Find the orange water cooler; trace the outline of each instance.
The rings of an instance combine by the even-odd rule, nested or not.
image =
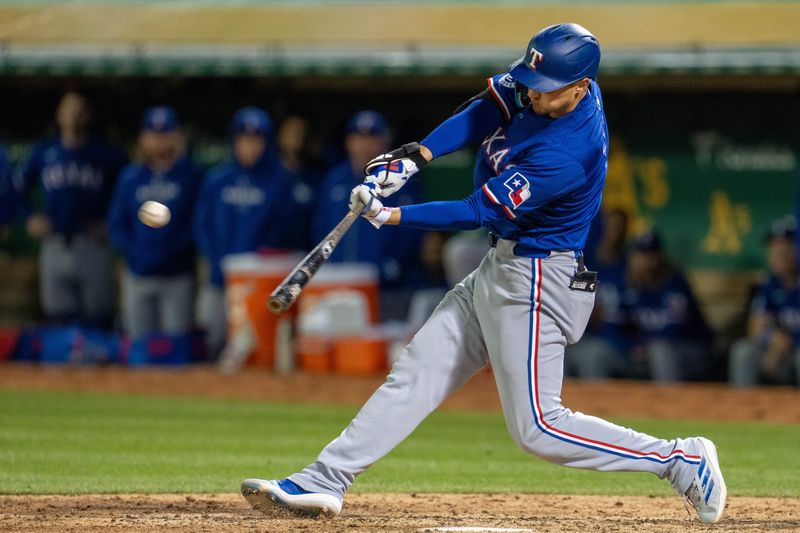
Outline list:
[[[293,352],[291,356],[303,370],[320,373],[334,371],[349,373],[363,373],[370,368],[383,368],[376,361],[385,355],[385,349],[374,339],[355,340],[357,331],[336,331],[336,325],[323,327],[311,332],[303,332],[293,340],[285,335],[293,330],[293,326],[337,296],[356,296],[363,304],[366,326],[378,324],[378,273],[372,265],[360,264],[325,264],[320,269],[292,308],[281,315],[274,315],[268,310],[267,303],[271,293],[303,257],[297,254],[265,255],[249,253],[229,256],[223,266],[226,276],[226,306],[229,324],[229,341],[249,351],[246,360],[248,365],[271,368],[276,367],[276,354],[288,349]],[[352,354],[350,364],[342,363],[345,350]],[[345,337],[342,347],[337,345],[337,337]],[[338,317],[345,320],[353,317]]]

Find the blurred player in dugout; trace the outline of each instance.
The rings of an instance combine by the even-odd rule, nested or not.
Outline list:
[[[195,257],[192,230],[192,218],[202,175],[184,154],[184,140],[176,112],[171,107],[160,106],[147,109],[142,118],[139,140],[141,162],[130,164],[122,171],[115,188],[111,204],[108,223],[113,243],[125,260],[125,269],[122,275],[121,306],[123,327],[129,338],[136,340],[155,333],[178,335],[187,333],[191,327],[193,314]],[[160,202],[169,208],[171,216],[166,226],[159,228],[148,227],[137,218],[140,205],[149,200]]]
[[[21,169],[22,188],[25,198],[21,207],[30,235],[42,241],[39,258],[41,303],[44,314],[50,321],[65,322],[77,320],[86,325],[109,327],[113,320],[115,290],[112,253],[107,237],[105,220],[113,183],[127,160],[121,151],[90,135],[89,130],[90,113],[86,99],[78,93],[70,92],[63,96],[56,110],[57,136],[39,142]],[[43,207],[35,210],[29,201],[35,188],[42,188]]]
[[[19,198],[13,182],[12,164],[11,166],[5,147],[0,146],[0,240],[4,237],[7,225],[14,218],[17,213]]]
[[[321,241],[341,219],[348,209],[350,189],[363,182],[365,165],[374,157],[389,150],[390,134],[386,119],[379,113],[367,110],[355,113],[347,123],[345,141],[346,157],[325,175],[320,188],[312,219],[312,239],[314,243]],[[418,267],[418,258],[423,232],[419,230],[400,229],[395,227],[385,228],[379,231],[365,220],[357,220],[342,239],[330,258],[331,262],[358,262],[374,264],[379,274],[382,288],[401,287],[408,282],[413,270]],[[409,205],[421,201],[421,192],[417,181],[411,181],[398,193],[384,205],[391,206]]]
[[[625,285],[620,309],[627,317],[633,330],[633,344],[631,356],[633,366],[645,364],[652,379],[661,382],[671,382],[691,379],[695,380],[707,378],[711,364],[711,342],[713,335],[701,312],[697,301],[688,283],[681,272],[672,265],[664,253],[661,238],[657,232],[647,232],[637,237],[628,256]]]
[[[729,382],[738,387],[750,387],[762,383],[800,385],[800,273],[798,269],[795,239],[796,235],[796,222],[788,218],[774,222],[766,238],[767,258],[769,271],[767,279],[757,287],[752,301],[748,319],[748,335],[733,345],[729,360]]]
[[[198,321],[205,329],[210,350],[213,355],[218,355],[225,343],[227,331],[225,308],[223,260],[227,255],[266,249],[288,249],[305,238],[294,222],[296,217],[303,216],[303,207],[295,203],[291,181],[282,169],[275,145],[272,121],[264,110],[254,107],[244,107],[235,114],[230,127],[231,157],[209,171],[201,187],[194,219],[194,236],[200,251],[209,263],[209,278],[201,292],[198,310]]]
[[[570,374],[586,379],[602,379],[612,377],[631,377],[634,373],[630,356],[632,329],[623,307],[627,261],[626,241],[628,232],[628,217],[626,212],[620,209],[611,209],[602,213],[602,224],[592,225],[603,225],[599,240],[590,263],[602,281],[598,286],[594,308],[587,329],[579,342],[566,347],[565,363]]]
[[[319,152],[320,148],[317,141],[312,132],[312,126],[306,118],[300,115],[292,114],[285,118],[278,129],[277,140],[280,161],[283,171],[290,181],[292,200],[300,211],[295,222],[298,227],[295,235],[302,239],[293,244],[293,248],[309,250],[317,243],[311,243],[311,234],[310,230],[311,220],[310,214],[315,200],[315,194],[324,172],[320,163]]]

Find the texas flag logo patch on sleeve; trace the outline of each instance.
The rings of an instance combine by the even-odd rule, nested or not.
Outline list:
[[[531,197],[530,188],[530,184],[526,177],[517,171],[503,183],[509,189],[508,196],[512,203],[514,210]]]

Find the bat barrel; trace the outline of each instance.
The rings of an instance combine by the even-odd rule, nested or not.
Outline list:
[[[303,289],[320,267],[328,258],[338,243],[342,236],[350,227],[354,221],[358,217],[358,213],[349,211],[337,225],[295,268],[272,293],[268,302],[268,308],[275,314],[279,314],[287,310],[299,296]]]

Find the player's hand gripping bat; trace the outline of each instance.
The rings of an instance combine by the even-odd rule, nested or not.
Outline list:
[[[268,304],[269,309],[275,314],[280,314],[293,305],[305,286],[315,274],[320,267],[329,257],[343,236],[360,214],[350,210],[321,242],[293,269],[271,294]]]

